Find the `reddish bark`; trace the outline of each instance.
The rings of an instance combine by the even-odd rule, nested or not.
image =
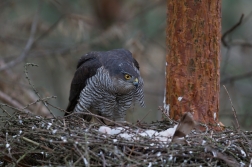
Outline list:
[[[205,123],[215,124],[218,122],[220,77],[219,69],[220,63],[220,50],[221,28],[221,0],[178,0],[167,0],[168,13],[167,18],[167,23],[168,23],[166,31],[167,37],[167,50],[166,83],[166,106],[169,105],[169,113],[171,118],[178,120],[184,113],[189,111],[192,112],[195,120]],[[178,97],[182,97],[182,101],[178,101]]]

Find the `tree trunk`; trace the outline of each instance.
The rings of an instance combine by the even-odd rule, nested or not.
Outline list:
[[[172,119],[178,120],[186,112],[193,112],[194,120],[209,124],[215,124],[218,122],[220,78],[219,65],[220,67],[220,50],[221,28],[221,0],[167,0],[168,13],[167,18],[167,27],[166,32],[167,36],[166,79],[166,94],[164,107]]]

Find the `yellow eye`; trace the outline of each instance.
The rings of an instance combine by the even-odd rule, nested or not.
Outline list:
[[[124,75],[125,79],[129,80],[130,78],[131,80],[131,76],[127,74]]]

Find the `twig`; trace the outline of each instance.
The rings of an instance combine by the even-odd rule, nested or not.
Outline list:
[[[221,84],[225,84],[231,82],[244,79],[250,77],[252,77],[252,71],[248,72],[243,74],[230,77],[226,78],[221,81]]]
[[[234,114],[234,115],[236,122],[238,131],[240,128],[240,127],[237,117],[237,113],[235,109],[230,96],[229,93],[226,88],[224,84],[223,86],[227,93],[230,101],[231,103],[232,110]]]
[[[47,103],[48,105],[64,113],[68,112],[67,111],[58,107],[55,106],[48,102]]]
[[[251,140],[249,140],[247,136],[242,132],[240,133],[248,143],[249,144],[249,148],[252,148],[252,144]]]
[[[32,140],[25,137],[22,137],[22,139],[28,142],[40,147],[45,149],[50,152],[53,152],[53,150],[36,142]]]
[[[11,114],[7,113],[9,112],[2,107],[5,105],[1,104],[0,103],[0,107],[4,113],[6,113],[10,118],[11,116]]]
[[[21,112],[22,113],[34,115],[31,111],[27,110],[23,110],[9,105],[5,104],[0,104],[0,108],[3,109],[2,106],[5,106],[17,111]],[[6,112],[5,109],[4,111]]]
[[[32,49],[37,42],[43,39],[50,34],[50,33],[60,22],[65,16],[64,14],[60,16],[58,20],[52,25],[42,34],[36,39],[34,39],[37,27],[38,21],[38,19],[40,7],[41,6],[39,2],[39,7],[36,14],[35,15],[32,24],[31,29],[30,36],[23,51],[16,59],[12,60],[4,65],[3,67],[0,67],[0,72],[7,69],[12,67],[21,62],[27,57],[29,56],[28,52]]]
[[[164,119],[168,119],[169,122],[172,123],[176,122],[177,123],[176,121],[172,120],[169,116],[164,110],[162,106],[159,106],[158,108],[162,113],[165,117]]]
[[[239,26],[241,25],[244,15],[245,14],[242,14],[238,23],[237,23],[227,31],[224,33],[221,39],[222,42],[225,47],[228,47],[228,45],[226,41],[225,40],[226,36],[232,32]]]
[[[15,100],[11,97],[6,94],[0,90],[0,100],[4,102],[5,103],[7,103],[11,105],[16,108],[19,108],[20,110],[24,110],[25,113],[31,113],[31,111],[27,110],[29,109],[23,108],[23,107],[19,102]]]
[[[28,154],[34,150],[35,150],[40,146],[38,146],[34,148],[33,149],[26,152],[18,159],[16,163],[19,164],[19,162],[25,158],[27,154]]]
[[[208,126],[207,125],[207,124],[202,123],[198,123],[199,125],[205,127],[205,131],[204,134],[207,134],[209,130]]]
[[[15,59],[7,63],[2,67],[0,67],[0,71],[1,71],[5,70],[14,66],[22,61],[27,57],[28,53],[32,47],[34,43],[34,37],[36,32],[38,21],[38,17],[39,13],[40,5],[38,5],[38,9],[33,19],[33,22],[32,23],[30,35],[25,47],[21,54]]]
[[[41,101],[46,101],[47,103],[47,100],[52,98],[56,98],[56,96],[49,96],[51,97],[47,97],[40,99],[39,99],[33,102],[28,104],[24,107],[22,108],[23,110]],[[49,103],[48,102],[48,104],[49,104]],[[59,109],[59,108],[58,107],[58,109]]]
[[[74,146],[77,151],[81,157],[72,165],[74,166],[82,159],[83,159],[83,163],[88,166],[89,166],[89,161],[87,164],[87,161],[85,157],[82,153],[78,148],[75,143]]]
[[[43,34],[38,37],[35,41],[34,43],[36,43],[41,40],[43,39],[50,34],[50,33],[60,22],[65,16],[64,14],[60,16],[57,21],[52,24],[44,33],[43,31]]]
[[[144,116],[141,120],[140,120],[136,122],[140,123],[148,116],[151,111],[150,109]]]
[[[101,155],[102,159],[103,167],[106,167],[106,162],[103,152]]]
[[[32,84],[28,75],[27,67],[30,66],[36,66],[37,68],[38,65],[31,63],[26,63],[24,67],[25,67],[25,72],[24,70],[26,77],[27,81],[28,79],[29,84],[32,88],[35,93],[38,97],[40,101],[44,104],[52,116],[55,118],[55,116],[49,108],[46,101],[42,100],[41,96],[40,95],[36,89],[35,88],[33,84]]]
[[[186,140],[190,144],[182,145],[172,144],[168,146],[153,137],[142,137],[138,136],[142,129],[153,129],[161,124],[167,128],[167,124],[160,122],[146,124],[142,124],[140,129],[129,126],[133,131],[129,132],[121,131],[120,134],[128,133],[137,137],[139,139],[125,139],[115,135],[105,135],[99,132],[97,124],[91,124],[77,116],[70,119],[66,119],[66,126],[68,130],[64,128],[63,118],[49,119],[43,119],[40,117],[23,117],[21,125],[19,115],[15,115],[12,120],[8,120],[9,124],[0,129],[0,150],[1,148],[0,156],[4,156],[3,161],[8,164],[24,165],[28,165],[32,163],[35,166],[40,165],[67,166],[82,166],[86,163],[92,166],[147,166],[151,164],[154,166],[178,166],[191,164],[189,166],[213,166],[217,163],[224,166],[233,162],[237,165],[234,160],[249,165],[251,152],[250,146],[246,139],[250,139],[252,136],[251,132],[240,133],[235,130],[227,128],[220,133],[213,132],[210,139],[209,134],[205,134],[199,131],[195,131],[189,134]],[[12,151],[8,155],[8,148],[5,148],[8,143]],[[53,151],[50,152],[40,146],[48,147]],[[20,128],[25,136],[20,135]],[[35,145],[37,149],[31,152]],[[18,164],[15,158],[20,160]],[[241,136],[242,133],[246,138]],[[125,126],[120,127],[125,129]],[[5,132],[8,131],[9,135]],[[5,140],[3,139],[8,135]]]
[[[83,159],[85,166],[89,167],[90,165],[90,159],[88,149],[89,149],[88,146],[89,148],[88,141],[89,143],[88,139],[87,134],[86,132],[84,136],[85,140],[85,148],[84,146],[85,153],[85,157],[87,158]]]
[[[114,121],[102,116],[94,114],[89,111],[90,112],[74,112],[64,117],[69,117],[76,114],[80,115],[78,114],[83,115],[88,115],[93,116],[99,118],[103,120],[105,120],[119,126],[124,126],[122,124],[115,121]],[[125,121],[125,122],[122,123],[124,124],[131,124]],[[102,123],[101,121],[100,123]]]

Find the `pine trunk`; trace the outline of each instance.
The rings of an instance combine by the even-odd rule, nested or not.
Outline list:
[[[209,124],[215,124],[218,122],[220,78],[219,65],[220,67],[220,50],[221,28],[221,0],[171,0],[167,0],[167,6],[168,10],[167,19],[167,26],[166,33],[167,37],[166,78],[166,94],[164,107],[172,119],[178,120],[186,112],[193,112],[194,120]]]

